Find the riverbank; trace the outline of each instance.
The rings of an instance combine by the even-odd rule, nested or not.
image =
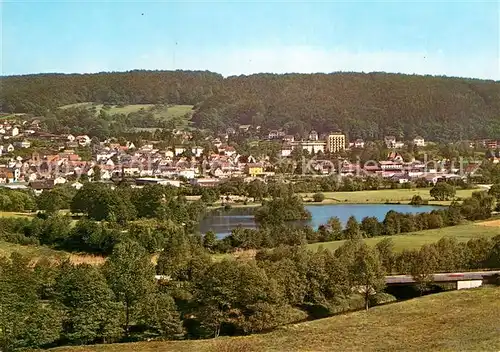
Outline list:
[[[413,197],[417,195],[421,197],[424,201],[428,201],[428,205],[449,205],[453,201],[435,201],[430,195],[431,188],[417,188],[415,189],[391,189],[364,191],[346,192],[322,192],[326,199],[322,202],[316,204],[399,204],[397,203],[405,204],[409,203]],[[456,191],[456,199],[459,201],[471,196],[474,191],[478,189],[460,189]],[[313,193],[301,193],[301,195],[305,201],[312,200]]]
[[[160,351],[198,351],[202,352],[229,351],[280,351],[385,350],[432,351],[455,350],[500,350],[500,335],[498,329],[500,318],[499,287],[485,287],[477,289],[440,293],[406,301],[372,308],[366,312],[362,311],[281,327],[270,333],[238,337],[224,337],[216,339],[179,341],[162,341],[57,348],[52,351],[124,352],[141,351],[147,352]]]
[[[365,191],[341,192],[317,192],[323,194],[326,198],[321,202],[313,202],[313,192],[298,193],[303,199],[306,205],[322,205],[345,204],[408,204],[416,194],[430,205],[441,206],[449,206],[453,200],[445,201],[436,201],[430,195],[431,188],[417,188],[415,189],[389,189]],[[246,204],[242,202],[235,202],[223,203],[219,201],[209,207],[209,209],[217,209],[222,207],[227,204],[234,208],[257,207],[261,205],[261,202],[247,202]],[[458,189],[456,192],[455,200],[459,202],[464,199],[472,196],[472,193],[482,189]],[[193,200],[199,199],[198,195],[187,198]]]

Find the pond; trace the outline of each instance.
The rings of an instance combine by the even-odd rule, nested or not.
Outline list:
[[[391,204],[340,204],[338,205],[310,205],[304,206],[311,212],[312,220],[300,222],[305,225],[309,225],[316,229],[321,225],[326,223],[330,217],[337,216],[344,226],[350,216],[355,216],[359,222],[366,216],[374,216],[382,221],[388,211],[392,210],[403,213],[419,213],[428,212],[441,207],[433,206],[418,206]],[[235,208],[228,210],[219,209],[208,214],[200,223],[200,232],[205,234],[208,230],[216,233],[218,237],[224,237],[231,233],[232,230],[238,226],[245,228],[256,228],[253,212],[255,208],[250,207],[248,208]]]

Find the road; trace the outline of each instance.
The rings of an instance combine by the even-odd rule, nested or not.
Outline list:
[[[500,270],[493,270],[489,271],[462,272],[452,273],[438,273],[434,274],[433,282],[453,282],[467,280],[482,280],[483,278],[490,277],[496,275],[500,275]],[[386,276],[386,284],[407,284],[416,282],[411,275],[395,275],[391,276]]]

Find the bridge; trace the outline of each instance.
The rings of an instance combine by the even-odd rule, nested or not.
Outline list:
[[[500,276],[500,270],[492,270],[488,271],[475,271],[467,272],[445,273],[434,273],[431,281],[437,283],[457,283],[457,290],[482,286],[482,284],[491,281]],[[385,277],[386,285],[407,285],[415,283],[415,281],[411,275],[394,275]]]

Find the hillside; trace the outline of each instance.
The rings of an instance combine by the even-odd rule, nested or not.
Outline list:
[[[366,312],[362,311],[304,323],[288,326],[267,334],[233,338],[220,338],[216,340],[203,340],[176,342],[151,342],[94,346],[88,347],[58,348],[53,351],[98,351],[102,352],[157,351],[300,351],[392,350],[421,351],[465,350],[500,350],[500,287],[460,291],[455,291],[432,295],[408,301],[373,308]]]
[[[61,106],[86,102],[105,103],[110,105],[153,104],[178,104],[193,105],[200,102],[217,90],[222,80],[222,76],[214,73],[201,71],[142,71],[136,71],[90,74],[44,74],[0,77],[0,111],[7,112],[25,112],[43,115],[47,109],[55,109]]]
[[[223,88],[203,103],[194,119],[200,126],[214,128],[231,124],[256,124],[271,128],[285,127],[289,133],[303,133],[313,129],[322,132],[340,129],[348,134],[350,138],[381,138],[385,135],[393,135],[403,138],[412,138],[418,134],[430,139],[457,140],[461,138],[485,136],[496,137],[500,132],[500,82],[439,77],[376,73],[365,74],[349,73],[331,74],[315,74],[261,75],[230,77],[224,81]]]
[[[243,124],[261,125],[264,131],[283,127],[291,134],[302,134],[312,129],[322,133],[341,128],[351,138],[381,138],[385,135],[394,135],[400,138],[409,139],[419,135],[432,140],[458,140],[464,138],[497,138],[500,133],[500,82],[428,76],[376,73],[290,74],[280,75],[262,74],[224,78],[216,73],[183,71],[130,71],[132,72],[73,75],[51,74],[4,77],[0,78],[0,109],[5,112],[28,112],[45,115],[48,109],[54,109],[60,106],[91,101],[110,105],[153,104],[176,104],[195,105],[197,109],[192,119],[196,126],[223,132],[228,127]]]

